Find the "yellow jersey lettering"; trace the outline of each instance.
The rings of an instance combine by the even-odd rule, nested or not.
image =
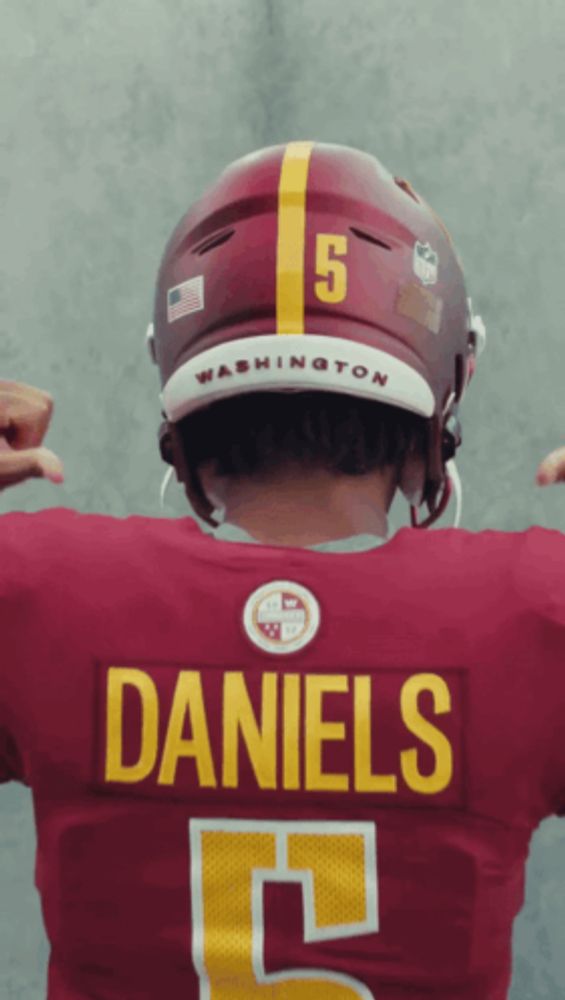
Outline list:
[[[373,774],[371,764],[372,759],[371,716],[371,678],[367,676],[355,676],[354,681],[354,786],[356,791],[363,792],[372,792],[395,793],[397,789],[397,777],[393,774]]]
[[[107,674],[106,729],[106,759],[105,780],[126,783],[136,783],[147,777],[153,769],[157,758],[159,707],[157,687],[152,679],[146,672],[136,668],[110,667]],[[123,758],[124,730],[124,690],[127,686],[134,689],[139,696],[141,711],[141,743],[138,760],[132,764],[124,764]]]
[[[200,674],[198,671],[180,671],[176,686],[168,725],[158,779],[158,785],[174,785],[178,762],[181,757],[194,758],[200,787],[216,787],[217,783],[214,768]],[[192,735],[190,739],[182,736],[183,731],[187,715]]]
[[[260,722],[258,722],[253,709],[244,677],[243,672],[229,672],[224,675],[223,700],[223,754],[222,785],[228,788],[237,788],[239,783],[239,737],[240,733],[245,745],[259,788],[276,788],[277,696],[277,674],[268,672],[262,674],[262,688]]]
[[[182,670],[167,664],[157,667],[107,667],[102,671],[99,704],[101,731],[98,782],[180,790],[188,794],[196,789],[280,790],[286,792],[352,793],[377,796],[402,804],[437,795],[439,807],[462,803],[464,792],[465,757],[456,753],[463,725],[465,688],[461,671],[408,673],[386,668],[371,674],[229,671],[214,668]]]
[[[283,680],[283,788],[289,790],[296,790],[300,788],[300,732],[299,728],[300,718],[300,676],[296,674],[285,674]]]
[[[421,773],[418,766],[418,751],[414,747],[400,753],[402,774],[409,788],[416,792],[427,795],[439,793],[449,786],[453,772],[453,754],[451,745],[445,734],[441,731],[420,713],[418,702],[420,694],[424,691],[429,691],[433,695],[434,711],[437,715],[451,712],[451,696],[449,688],[445,680],[437,674],[424,673],[411,676],[404,684],[401,691],[401,710],[402,718],[408,730],[416,736],[434,752],[435,764],[433,772],[426,776]]]
[[[324,773],[322,769],[322,753],[323,743],[327,741],[341,741],[345,739],[345,723],[324,721],[322,716],[323,696],[328,693],[343,693],[348,691],[349,679],[346,675],[305,675],[305,733],[306,755],[306,790],[348,791],[349,786],[349,775],[342,773]]]

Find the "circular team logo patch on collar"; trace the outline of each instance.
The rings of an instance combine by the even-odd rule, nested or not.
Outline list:
[[[294,652],[306,646],[316,635],[320,622],[320,608],[317,600],[310,590],[294,582],[276,580],[263,585],[254,591],[247,600],[243,614],[243,622],[246,633],[253,644],[265,651],[277,654],[285,654]]]

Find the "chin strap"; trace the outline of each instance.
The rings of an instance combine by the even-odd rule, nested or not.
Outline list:
[[[412,528],[427,528],[437,521],[445,511],[453,493],[456,500],[456,507],[453,527],[459,527],[462,509],[462,484],[454,458],[445,462],[446,474],[441,497],[438,504],[425,520],[420,523],[418,521],[418,507],[410,505]]]
[[[159,496],[159,500],[161,509],[164,510],[165,508],[165,504],[166,494],[172,478],[174,473],[174,468],[171,466],[165,474],[161,484]]]
[[[453,485],[453,490],[455,497],[456,507],[453,527],[460,527],[462,509],[463,495],[463,489],[461,479],[454,459],[450,459],[446,464],[447,473]]]

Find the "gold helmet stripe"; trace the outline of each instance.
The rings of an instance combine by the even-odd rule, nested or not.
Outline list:
[[[306,213],[306,196],[308,172],[313,142],[292,142],[287,145],[283,156],[278,195],[278,226],[276,272],[276,333],[283,335],[304,334],[304,272]]]

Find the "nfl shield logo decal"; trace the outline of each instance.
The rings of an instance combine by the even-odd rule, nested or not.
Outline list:
[[[277,654],[288,654],[303,648],[313,639],[318,630],[320,622],[320,608],[317,600],[310,590],[296,583],[288,581],[273,581],[256,589],[247,600],[243,614],[243,623],[246,634],[254,645],[265,651]]]
[[[431,285],[436,283],[438,279],[438,269],[439,259],[438,255],[432,248],[429,243],[422,243],[418,241],[414,245],[413,264],[414,272],[424,285]]]

